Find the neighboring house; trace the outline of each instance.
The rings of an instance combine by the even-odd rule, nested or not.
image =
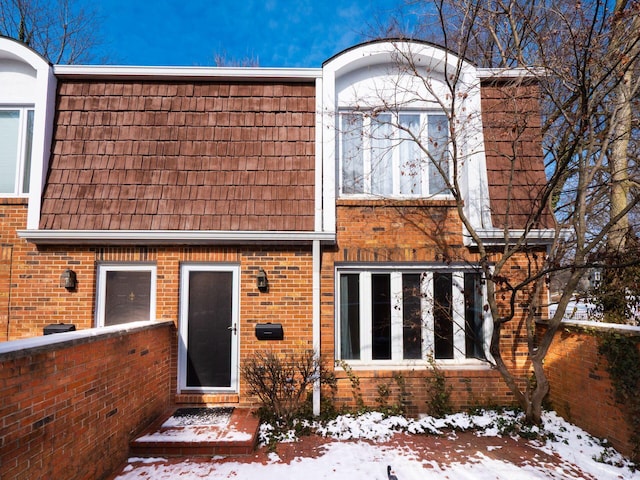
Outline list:
[[[492,323],[485,312],[484,283],[474,267],[479,258],[434,167],[406,137],[428,131],[424,145],[446,175],[455,174],[450,160],[444,67],[456,67],[457,57],[429,44],[380,41],[357,46],[333,57],[319,69],[69,66],[51,66],[22,44],[0,37],[0,138],[15,140],[0,147],[0,167],[4,171],[1,206],[0,317],[5,341],[42,334],[45,325],[70,322],[80,329],[140,320],[169,319],[176,321],[175,402],[251,403],[238,368],[255,350],[270,348],[284,354],[314,348],[330,363],[342,359],[357,372],[365,400],[372,404],[384,382],[398,395],[398,372],[411,392],[410,408],[422,410],[430,356],[454,379],[454,402],[510,402],[507,388],[486,360]],[[543,177],[536,82],[517,71],[493,72],[463,62],[461,78],[466,87],[454,110],[463,127],[455,130],[465,158],[457,172],[465,192],[465,211],[485,240],[499,245],[503,227],[521,228]],[[420,84],[397,62],[407,50],[430,79]],[[526,368],[517,331],[504,337],[514,355],[510,364]],[[346,372],[337,366],[339,402],[353,400]],[[269,323],[282,325],[283,340],[259,340],[257,333]],[[507,189],[509,168],[515,169],[515,189]],[[516,162],[505,160],[516,145]],[[516,256],[511,263],[515,270],[523,260]]]

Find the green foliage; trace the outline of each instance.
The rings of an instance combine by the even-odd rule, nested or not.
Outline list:
[[[257,352],[247,359],[240,370],[249,387],[249,393],[258,397],[262,405],[259,410],[259,414],[262,420],[282,428],[300,427],[301,423],[296,421],[305,418],[310,418],[312,414],[312,386],[316,380],[320,380],[321,385],[334,391],[336,382],[333,373],[327,370],[318,356],[311,349],[300,353],[280,356],[271,351]]]
[[[640,353],[638,349],[639,337],[615,333],[607,333],[602,335],[598,348],[598,353],[607,359],[607,369],[614,388],[615,401],[624,406],[626,417],[632,431],[631,441],[634,449],[633,456],[634,460],[640,457],[640,397],[638,393],[640,389]]]
[[[360,387],[360,381],[359,377],[355,374],[350,366],[343,360],[337,360],[336,364],[343,369],[349,380],[351,385],[352,394],[356,407],[356,411],[361,412],[367,411],[364,402]]]
[[[393,377],[399,392],[397,403],[389,403],[392,392],[391,384],[385,383],[378,383],[377,388],[378,396],[376,397],[376,401],[379,411],[387,415],[404,415],[406,412],[406,408],[409,404],[409,394],[406,388],[406,383],[403,375],[398,372]]]
[[[426,378],[427,394],[428,398],[426,402],[429,414],[435,417],[441,418],[452,412],[451,401],[451,395],[452,387],[447,385],[444,372],[437,366],[434,358],[430,356],[428,359],[432,375]]]

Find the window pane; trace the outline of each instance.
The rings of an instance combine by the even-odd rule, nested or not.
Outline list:
[[[474,273],[466,273],[464,277],[465,318],[466,354],[466,358],[474,358],[485,359],[483,344],[483,300],[481,278],[480,274]]]
[[[364,193],[363,146],[363,120],[361,115],[349,114],[344,114],[341,116],[342,162],[342,193],[349,194]]]
[[[360,359],[360,315],[359,292],[359,274],[340,275],[340,307],[341,359]]]
[[[151,271],[106,271],[105,300],[105,314],[104,325],[108,326],[136,321],[150,321],[151,299]]]
[[[420,115],[416,114],[406,114],[398,116],[401,128],[400,135],[400,170],[399,174],[400,184],[400,194],[407,195],[420,195],[422,192],[422,172],[423,168],[421,151],[417,142],[413,140],[412,136],[419,137],[420,133]]]
[[[433,309],[434,327],[434,347],[436,359],[454,359],[453,336],[452,293],[452,274],[448,273],[434,273],[433,287],[434,289],[433,295],[434,301]]]
[[[372,357],[374,360],[385,359],[391,359],[391,300],[390,275],[386,274],[374,274],[372,277]]]
[[[404,274],[402,278],[403,300],[403,359],[420,359],[422,356],[422,333],[421,310],[420,274]]]
[[[15,188],[18,153],[18,145],[20,114],[20,110],[0,110],[0,193],[15,193]]]
[[[372,120],[371,151],[371,193],[377,195],[391,195],[393,192],[392,137],[391,115],[387,114],[381,114]]]
[[[442,173],[432,164],[430,164],[429,173],[429,194],[445,193],[446,185],[444,174],[448,179],[449,174],[448,151],[448,123],[446,115],[429,115],[428,120],[428,148],[432,161],[439,165]]]
[[[24,164],[23,179],[22,193],[29,193],[29,188],[31,165],[31,161],[33,137],[33,132],[34,110],[27,110],[26,140],[25,138]]]

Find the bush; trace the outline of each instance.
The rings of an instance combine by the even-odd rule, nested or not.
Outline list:
[[[303,352],[295,354],[278,355],[271,351],[261,351],[254,354],[244,363],[241,369],[241,373],[248,385],[250,394],[257,396],[262,405],[259,412],[262,420],[282,427],[291,427],[296,419],[311,417],[311,403],[313,383],[320,379],[320,384],[335,389],[335,378],[332,373],[327,371],[320,359],[311,349]]]

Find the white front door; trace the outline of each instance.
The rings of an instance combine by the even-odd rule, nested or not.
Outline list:
[[[179,364],[178,383],[180,391],[219,392],[236,392],[238,380],[238,333],[239,267],[232,265],[186,264],[181,266],[181,277],[179,341]]]

